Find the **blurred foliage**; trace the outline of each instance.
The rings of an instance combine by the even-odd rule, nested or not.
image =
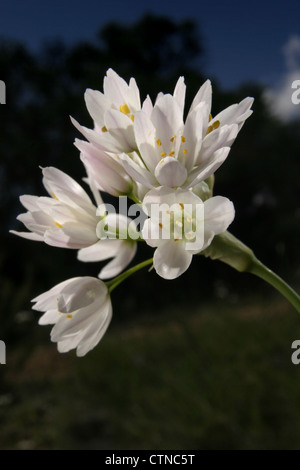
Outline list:
[[[291,363],[291,343],[300,333],[299,315],[283,300],[276,303],[267,300],[261,304],[254,300],[243,299],[242,304],[234,305],[218,301],[212,305],[204,302],[192,311],[174,308],[161,311],[159,316],[154,316],[151,309],[141,312],[138,321],[132,319],[125,325],[112,324],[100,345],[83,358],[76,358],[75,353],[58,355],[55,344],[50,344],[48,327],[34,329],[34,317],[19,323],[19,332],[28,340],[9,350],[8,365],[1,369],[3,382],[0,375],[0,449],[179,449],[300,449],[300,393],[299,380],[300,368]]]
[[[103,28],[94,42],[78,44],[68,48],[59,41],[46,43],[39,55],[34,55],[17,43],[3,41],[0,45],[0,73],[7,86],[7,104],[1,107],[0,125],[1,131],[0,198],[1,215],[0,256],[0,317],[2,338],[19,339],[14,323],[15,313],[30,309],[29,300],[62,280],[79,275],[97,275],[100,269],[99,265],[78,263],[74,251],[59,249],[17,238],[7,233],[9,229],[24,230],[16,220],[16,215],[23,211],[17,197],[22,194],[45,195],[39,166],[56,166],[80,182],[84,172],[72,140],[79,135],[70,123],[69,114],[88,127],[92,124],[85,107],[83,95],[86,88],[102,89],[102,81],[107,69],[111,67],[127,80],[132,76],[136,78],[143,100],[149,93],[153,100],[159,91],[172,92],[179,75],[184,75],[187,86],[187,109],[193,97],[206,78],[203,65],[204,45],[194,22],[190,19],[177,23],[172,20],[148,15],[132,26],[123,26],[113,23]],[[297,122],[283,124],[270,115],[262,99],[263,88],[254,83],[246,84],[237,90],[225,93],[211,76],[213,84],[213,114],[247,96],[255,96],[254,113],[246,123],[233,146],[229,157],[216,174],[216,193],[232,198],[236,208],[236,218],[232,226],[232,232],[252,248],[260,259],[290,281],[299,281],[300,159],[300,128]],[[226,266],[195,256],[191,269],[180,278],[172,282],[166,281],[151,273],[144,272],[130,279],[115,292],[113,297],[114,309],[124,318],[139,314],[145,303],[158,313],[168,305],[198,305],[200,299],[216,296],[229,301],[254,289],[271,295],[271,290],[261,282],[235,272]],[[137,260],[144,258],[153,251],[145,245],[140,251]]]

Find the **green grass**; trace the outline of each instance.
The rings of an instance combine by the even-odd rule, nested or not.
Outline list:
[[[197,311],[177,311],[143,315],[125,324],[112,324],[99,346],[84,358],[79,359],[72,353],[61,355],[56,352],[56,346],[49,343],[48,335],[50,328],[44,327],[40,337],[35,338],[28,357],[24,358],[24,349],[20,345],[8,354],[6,366],[1,366],[0,421],[0,449],[7,449],[218,449],[300,449],[300,367],[291,363],[291,343],[300,337],[300,317],[284,302],[232,306],[221,302],[203,306]],[[27,330],[28,335],[38,328],[33,322]]]

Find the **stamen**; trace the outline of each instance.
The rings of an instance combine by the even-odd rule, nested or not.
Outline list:
[[[169,156],[173,156],[175,153],[176,152],[172,151],[169,153]]]
[[[218,120],[216,121],[212,124],[212,126],[213,130],[217,129],[220,125],[220,121]]]
[[[174,136],[169,140],[173,143],[176,138],[176,135],[172,135]]]
[[[162,223],[159,223],[159,228],[162,229],[163,227]]]
[[[159,147],[162,145],[160,138],[159,140],[158,138],[156,142]]]
[[[183,203],[179,203],[180,208],[183,210],[184,210],[184,204]]]
[[[107,132],[108,131],[106,127],[107,126],[103,126],[101,129],[102,132]]]
[[[208,127],[206,134],[207,135],[211,132],[216,129],[220,126],[220,121],[216,120],[218,121],[216,121],[211,125]]]
[[[183,144],[186,140],[184,136],[181,136],[181,141]]]
[[[187,154],[187,150],[185,149],[182,150],[182,151],[185,156]]]
[[[209,114],[209,123],[212,119],[212,116],[213,115]]]
[[[163,151],[161,154],[161,157],[165,157],[166,155],[165,151],[164,153]]]
[[[122,105],[119,108],[120,112],[121,112],[126,115],[130,113],[130,110],[127,104],[126,103]]]
[[[53,191],[52,195],[55,200],[59,200],[58,199]]]
[[[57,222],[55,220],[54,223],[58,228],[62,228],[63,226]]]
[[[66,315],[66,317],[67,318],[71,319],[73,317],[71,316],[73,315],[70,314]]]

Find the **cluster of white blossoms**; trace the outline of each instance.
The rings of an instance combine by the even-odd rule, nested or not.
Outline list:
[[[43,168],[43,182],[49,197],[23,195],[20,199],[27,212],[17,216],[29,232],[11,232],[28,239],[42,241],[50,245],[78,250],[78,259],[85,262],[111,259],[99,273],[99,279],[90,277],[74,278],[63,282],[34,299],[34,309],[44,312],[39,324],[54,324],[51,335],[52,341],[57,342],[59,352],[65,352],[77,348],[77,356],[83,356],[99,342],[108,327],[112,313],[110,293],[125,278],[142,267],[152,264],[157,274],[166,279],[175,279],[187,270],[194,254],[200,253],[210,245],[215,235],[224,233],[235,217],[234,207],[231,201],[221,196],[212,196],[212,182],[214,173],[225,160],[236,137],[246,119],[251,115],[253,99],[249,97],[212,117],[211,110],[212,89],[209,79],[202,85],[184,119],[185,87],[183,76],[178,79],[173,94],[159,93],[153,105],[149,96],[141,103],[139,90],[133,77],[128,84],[114,70],[109,69],[104,79],[104,92],[88,89],[85,94],[86,105],[94,124],[92,130],[71,119],[86,140],[74,139],[87,175],[85,181],[89,186],[95,200],[94,204],[84,189],[68,175],[53,167]],[[144,216],[140,232],[137,221],[108,209],[101,199],[101,191],[120,198],[124,196],[132,200]],[[152,258],[124,272],[136,253],[137,241],[144,241],[155,250]],[[102,280],[114,278],[106,283]]]

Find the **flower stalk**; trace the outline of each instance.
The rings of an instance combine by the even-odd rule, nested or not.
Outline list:
[[[266,281],[282,294],[295,308],[300,314],[300,296],[281,278],[257,259],[253,251],[230,233],[227,231],[224,233],[216,236],[211,244],[202,254],[213,259],[217,259],[231,266],[240,272],[247,272],[255,275]]]
[[[136,272],[153,263],[153,258],[151,258],[127,270],[121,274],[117,277],[110,281],[106,282],[106,285],[108,289],[108,293],[110,294],[115,288],[127,278]]]

